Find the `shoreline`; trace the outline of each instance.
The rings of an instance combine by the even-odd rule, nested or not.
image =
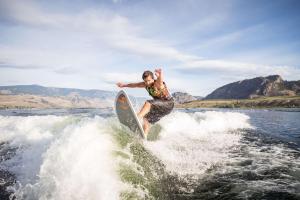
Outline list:
[[[103,102],[93,99],[93,101],[83,101],[75,103],[66,98],[60,97],[51,97],[49,98],[40,96],[30,95],[10,95],[8,100],[4,100],[4,95],[0,95],[0,110],[17,109],[23,110],[30,109],[93,109],[114,108],[107,103],[109,102]],[[220,99],[198,100],[188,102],[179,104],[180,103],[176,103],[174,108],[229,108],[252,109],[261,109],[296,108],[300,108],[300,96],[276,96],[272,97],[263,97],[252,99]]]
[[[35,108],[40,109],[57,109],[55,108],[61,109],[84,108],[105,108],[110,106],[110,101],[104,100],[97,98],[89,98],[77,96],[51,96],[33,95],[29,94],[11,95],[6,95],[0,94],[0,109],[31,109]]]
[[[300,108],[300,96],[277,96],[275,97],[263,97],[252,99],[219,99],[201,100],[197,100],[180,104],[176,104],[176,108],[234,108],[255,109],[260,109],[281,108]]]

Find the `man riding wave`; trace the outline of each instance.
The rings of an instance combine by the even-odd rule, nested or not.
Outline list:
[[[149,94],[154,99],[150,100],[147,100],[144,104],[139,113],[137,114],[139,118],[143,120],[143,128],[146,135],[147,135],[150,129],[150,124],[153,124],[159,121],[163,117],[168,114],[173,110],[174,106],[174,100],[167,88],[166,84],[163,80],[163,73],[161,69],[157,69],[153,72],[155,72],[156,80],[153,74],[150,70],[144,71],[142,76],[143,82],[133,83],[123,84],[125,83],[117,83],[117,86],[121,88],[125,87],[134,88],[145,88]]]

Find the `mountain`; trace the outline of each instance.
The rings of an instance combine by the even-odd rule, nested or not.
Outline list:
[[[28,94],[32,95],[49,96],[77,96],[93,98],[107,99],[108,98],[114,98],[116,94],[113,92],[109,91],[92,89],[93,90],[87,90],[71,88],[66,88],[46,87],[42,86],[33,84],[35,85],[24,85],[4,86],[0,86],[0,94],[9,94],[13,95]]]
[[[248,79],[231,83],[223,86],[215,90],[210,94],[205,97],[205,99],[241,99],[254,98],[262,96],[291,96],[300,95],[300,81],[285,81],[278,75],[273,75],[265,77],[257,77],[252,79]]]
[[[201,96],[192,96],[197,99],[195,100],[201,100],[205,97]]]
[[[0,86],[0,108],[101,108],[112,107],[116,93],[116,92],[100,90],[87,90],[71,88],[66,88],[46,87],[38,85],[15,85],[13,86]]]
[[[183,92],[175,92],[173,93],[172,94],[172,95],[175,100],[175,102],[180,103],[180,104],[183,103],[193,101],[198,99],[193,96],[187,93]]]
[[[293,91],[297,94],[299,94],[300,92],[300,80],[296,81],[285,81],[285,87],[289,90]]]

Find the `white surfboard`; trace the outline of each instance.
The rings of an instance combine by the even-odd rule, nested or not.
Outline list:
[[[117,116],[120,122],[121,123],[128,127],[130,130],[136,134],[138,134],[141,138],[145,138],[145,134],[143,130],[142,126],[138,119],[137,115],[134,110],[131,102],[128,96],[125,92],[125,91],[122,90],[118,92],[118,93],[115,100],[115,108]]]

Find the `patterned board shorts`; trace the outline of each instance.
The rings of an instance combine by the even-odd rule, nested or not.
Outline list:
[[[158,100],[160,99],[147,100],[151,105],[151,107],[149,113],[146,114],[145,117],[148,121],[149,123],[153,124],[160,120],[163,117],[168,114],[173,110],[174,106],[174,100],[173,98],[169,100]]]

